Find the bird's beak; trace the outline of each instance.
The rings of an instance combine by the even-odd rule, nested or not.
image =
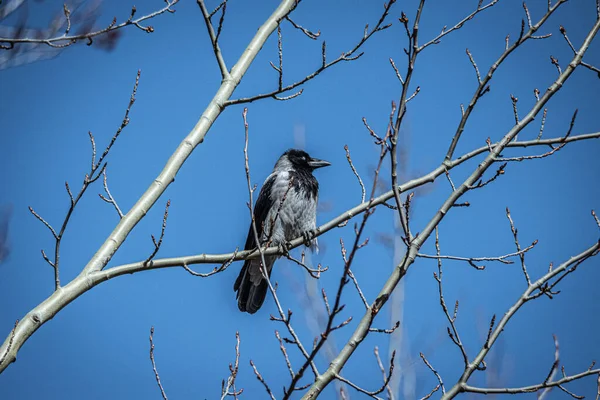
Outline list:
[[[315,169],[323,167],[330,166],[331,164],[327,161],[314,158],[311,158],[308,163],[311,168]]]

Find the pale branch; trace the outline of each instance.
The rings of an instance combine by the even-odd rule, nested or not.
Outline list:
[[[473,268],[481,270],[485,268],[485,266],[476,265],[475,263],[485,261],[495,262],[499,262],[505,264],[512,264],[515,262],[508,258],[519,256],[527,252],[533,248],[538,242],[536,239],[531,245],[527,247],[516,252],[511,253],[500,256],[494,257],[464,257],[445,255],[432,255],[420,253],[417,254],[417,257],[429,259],[444,259],[458,261],[463,261],[469,263]]]
[[[221,393],[221,400],[224,400],[228,396],[233,396],[235,400],[239,395],[243,393],[243,389],[236,390],[235,383],[239,369],[240,347],[240,337],[239,332],[236,331],[235,361],[233,365],[230,362],[229,366],[230,374],[227,379],[226,384],[224,379],[222,382]]]
[[[421,232],[410,244],[404,257],[394,270],[385,283],[373,304],[370,311],[364,314],[356,329],[340,352],[331,362],[328,368],[306,393],[302,399],[314,399],[335,377],[343,367],[367,334],[375,317],[388,300],[392,291],[414,261],[419,249],[430,236],[435,228],[441,221],[460,197],[468,191],[468,186],[476,183],[492,164],[494,159],[511,143],[516,135],[527,126],[548,102],[564,85],[575,69],[580,63],[583,56],[600,29],[600,19],[598,19],[586,36],[577,54],[554,82],[533,106],[529,112],[523,116],[519,124],[512,127],[465,181],[446,200],[430,221],[426,224]],[[474,363],[470,363],[466,374],[467,378],[480,367],[483,357]],[[496,339],[492,334],[491,341]],[[445,170],[441,169],[440,174]]]
[[[361,203],[365,203],[366,194],[366,190],[363,182],[355,167],[351,158],[349,150],[348,145],[345,145],[344,148],[346,153],[346,157],[352,171],[358,180],[359,184],[361,188]]]
[[[204,0],[197,0],[197,3],[203,15],[213,49],[221,74],[223,80],[230,78],[230,74],[225,62],[218,41],[218,37],[221,31],[226,9],[226,1],[222,2],[220,6],[210,15],[204,3]],[[211,21],[211,17],[218,9],[222,9],[222,13],[218,27],[218,32],[215,34],[213,25]]]
[[[466,392],[484,394],[515,394],[530,393],[549,388],[555,387],[559,387],[564,384],[576,380],[578,380],[587,376],[600,374],[600,369],[593,370],[587,370],[580,373],[564,377],[558,380],[550,382],[542,383],[535,385],[511,388],[484,388],[467,385],[462,386],[462,391]]]
[[[223,263],[236,255],[232,253],[215,255],[204,254],[158,260],[153,260],[152,266],[145,267],[143,261],[119,266],[103,270],[133,228],[144,216],[173,180],[176,174],[196,146],[202,142],[207,132],[222,110],[223,101],[229,97],[235,88],[236,82],[228,81],[222,83],[221,87],[190,134],[183,140],[161,173],[153,182],[146,192],[123,218],[113,232],[87,264],[81,274],[30,311],[19,323],[9,350],[8,345],[11,340],[8,336],[0,348],[0,352],[6,352],[6,362],[0,365],[0,372],[15,360],[17,352],[27,340],[41,326],[52,318],[69,303],[98,284],[121,275],[152,269],[204,263]],[[540,99],[534,108],[530,116],[526,116],[514,130],[521,130],[560,88],[577,65],[598,29],[597,25],[587,38],[578,54],[559,78]],[[480,154],[489,152],[488,146],[483,146],[445,164],[418,178],[411,180],[400,186],[401,193],[434,181],[441,174]],[[339,216],[324,224],[315,231],[318,236],[336,227],[372,207],[386,202],[393,197],[393,191],[389,191],[369,201],[358,205],[344,212]],[[498,149],[498,155],[504,148],[548,145],[600,138],[600,132],[573,136],[566,139],[558,138],[507,143],[505,140],[494,144],[492,150]],[[252,40],[249,49],[256,49],[258,44],[263,42],[276,27],[277,15],[283,15],[291,9],[293,0],[284,0],[276,12],[258,32]],[[383,305],[387,300],[385,296],[403,275],[402,269],[410,264],[410,258],[405,258],[386,285],[382,297],[377,298],[377,305]],[[256,51],[246,50],[233,70],[238,78],[243,75],[256,55]],[[257,257],[254,251],[243,251],[238,253],[234,260],[239,260]],[[363,319],[363,323],[354,334],[354,340],[359,339],[364,333],[364,323],[372,318]],[[267,255],[280,254],[281,250],[277,246],[264,250]],[[338,361],[343,361],[353,353],[346,347]],[[291,242],[292,248],[303,244],[304,238],[300,237]],[[458,198],[463,193],[458,193],[453,197]],[[435,218],[441,220],[441,214]],[[423,238],[429,236],[426,231]]]
[[[352,61],[361,57],[364,53],[356,53],[375,33],[389,28],[392,24],[383,25],[392,5],[394,4],[396,0],[391,0],[385,4],[384,11],[374,28],[369,32],[365,31],[365,34],[351,50],[344,52],[338,57],[332,61],[326,62],[325,42],[323,42],[322,55],[323,61],[321,66],[303,78],[289,85],[283,86],[280,80],[281,85],[277,89],[267,93],[259,94],[254,96],[225,101],[223,105],[225,107],[230,105],[247,103],[266,98],[272,98],[280,100],[287,100],[291,98],[296,97],[301,94],[302,90],[290,96],[284,98],[278,96],[306,83],[316,77],[327,69],[343,61]]]
[[[63,35],[45,38],[41,37],[0,37],[0,49],[10,50],[14,48],[15,44],[23,43],[24,44],[41,44],[56,48],[62,48],[67,47],[81,40],[88,40],[87,44],[91,45],[96,37],[110,33],[129,26],[134,26],[143,31],[149,33],[154,31],[153,26],[143,26],[142,22],[149,20],[165,13],[171,13],[176,12],[172,7],[180,0],[165,0],[166,5],[163,8],[136,19],[132,19],[136,11],[135,5],[132,9],[130,17],[124,22],[117,24],[116,16],[109,25],[103,29],[75,35],[69,35],[71,23],[70,18],[70,12],[65,3],[63,10],[67,26]]]
[[[149,353],[152,366],[156,381],[161,393],[163,400],[168,400],[167,396],[162,385],[158,371],[156,365],[154,357],[154,344],[153,340],[154,330],[154,326],[152,326],[150,332],[149,340],[150,344],[150,349]]]
[[[153,260],[150,266],[144,267],[142,261],[116,266],[96,272],[92,275],[96,280],[101,281],[112,279],[118,276],[135,273],[140,271],[154,269],[180,267],[201,264],[220,264],[258,258],[260,254],[255,250],[245,250],[221,254],[208,254],[204,253],[195,255],[157,259]],[[448,169],[452,169],[481,154],[489,152],[489,146],[482,146],[463,155],[452,161],[448,168],[443,164],[426,174],[406,182],[399,186],[400,192],[407,192],[427,184],[433,182]],[[391,190],[376,197],[371,201],[365,202],[345,211],[336,217],[316,228],[316,237],[320,236],[329,231],[336,228],[364,212],[371,206],[383,205],[394,196]],[[508,143],[504,148],[546,146],[555,144],[568,143],[585,140],[600,139],[600,132],[572,136],[566,139],[560,138],[514,142]],[[284,255],[280,246],[272,246],[264,249],[264,255]],[[304,237],[299,237],[290,241],[288,251],[304,244]],[[495,143],[490,146],[494,150],[500,143]],[[215,274],[211,271],[210,275]]]
[[[449,162],[452,158],[459,140],[465,128],[467,122],[472,112],[478,101],[489,89],[489,84],[495,72],[504,61],[519,47],[525,42],[533,37],[533,35],[548,19],[566,0],[558,0],[555,5],[551,6],[541,19],[526,32],[522,32],[518,40],[509,46],[509,36],[506,37],[506,49],[492,65],[477,87],[471,100],[463,113],[449,148],[445,157],[445,162]]]
[[[224,104],[228,100],[271,33],[276,29],[280,21],[296,7],[297,0],[281,0],[280,4],[257,31],[232,69],[231,79],[222,81],[220,87],[192,130],[181,142],[177,148],[169,158],[161,172],[151,183],[145,192],[122,219],[87,263],[79,275],[29,312],[18,324],[13,343],[6,357],[7,362],[0,365],[0,373],[16,359],[16,354],[25,342],[41,326],[51,319],[71,301],[101,282],[123,273],[133,272],[126,269],[112,271],[107,275],[103,270],[137,224],[148,212],[173,181],[184,163],[198,145],[203,142],[210,128],[224,109]],[[7,349],[9,339],[8,337],[0,347],[0,354]],[[143,267],[139,270],[152,268]]]
[[[164,236],[167,223],[168,216],[168,212],[170,205],[171,200],[168,200],[166,204],[162,223],[160,236],[158,241],[156,240],[154,235],[150,235],[154,246],[154,249],[150,255],[145,261],[144,263],[146,266],[149,265],[160,249],[163,241]]]
[[[110,204],[112,204],[118,214],[120,219],[122,219],[124,215],[110,192],[107,184],[107,180],[106,169],[104,169],[103,172],[103,181],[104,189],[107,195],[107,197],[99,193],[99,197],[104,201]],[[73,199],[72,202],[73,204]]]
[[[4,352],[0,358],[0,366],[4,363],[6,356],[10,351],[12,346],[15,334],[19,321],[20,320],[16,320],[9,336],[8,346],[7,347]]]
[[[474,391],[478,393],[520,393],[537,391],[546,387],[557,386],[585,376],[600,373],[600,370],[589,370],[573,376],[528,387],[515,389],[506,388],[492,389],[485,389],[468,386],[467,382],[475,370],[477,365],[483,362],[495,342],[503,331],[510,320],[521,308],[526,303],[538,297],[534,295],[536,291],[542,291],[549,281],[561,274],[568,272],[573,265],[577,265],[600,252],[600,240],[587,249],[566,261],[557,267],[551,270],[534,282],[530,284],[513,305],[509,309],[500,320],[493,330],[475,358],[470,362],[457,382],[446,394],[442,399],[445,400],[454,398],[460,393],[466,391]]]

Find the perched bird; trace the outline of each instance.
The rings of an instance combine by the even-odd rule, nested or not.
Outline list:
[[[271,246],[277,245],[287,247],[288,242],[302,235],[305,239],[305,244],[316,250],[317,241],[310,238],[316,227],[316,209],[318,197],[318,183],[312,172],[318,168],[329,166],[330,162],[310,157],[305,151],[294,149],[288,149],[277,161],[272,172],[266,179],[262,187],[254,208],[254,216],[261,247],[269,242]],[[237,293],[238,306],[240,310],[253,314],[263,305],[268,288],[268,284],[261,271],[261,258],[255,258],[251,260],[246,260],[234,285],[234,289]],[[257,248],[254,231],[251,223],[244,250],[251,250]],[[266,271],[270,277],[275,260],[280,256],[274,255],[264,255]]]

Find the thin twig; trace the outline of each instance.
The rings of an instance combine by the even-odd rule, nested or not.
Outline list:
[[[154,345],[153,340],[154,330],[154,326],[152,326],[150,331],[150,335],[149,339],[150,343],[150,352],[149,352],[153,370],[154,372],[156,381],[161,392],[162,397],[164,400],[168,400],[167,396],[162,385],[159,374],[156,367],[154,356]]]
[[[257,378],[262,384],[267,392],[271,399],[272,400],[276,400],[270,388],[262,376],[258,371],[256,366],[255,365],[252,360],[250,360],[250,364],[252,367]]]
[[[346,157],[350,166],[352,171],[358,180],[359,184],[361,188],[361,203],[365,203],[366,194],[366,190],[363,182],[355,167],[351,158],[348,146],[349,145],[345,145],[344,148],[346,152]]]
[[[168,218],[168,212],[170,205],[171,200],[168,200],[166,204],[165,209],[163,216],[163,220],[161,228],[161,233],[157,242],[153,234],[151,237],[154,246],[154,250],[146,260],[144,264],[149,265],[153,259],[160,249],[163,240]]]

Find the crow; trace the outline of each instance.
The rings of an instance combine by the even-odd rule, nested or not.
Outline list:
[[[313,250],[317,250],[317,239],[310,240],[316,228],[316,211],[318,196],[318,183],[312,172],[318,168],[329,166],[329,162],[311,157],[305,151],[294,149],[288,149],[277,161],[272,172],[266,179],[262,187],[254,208],[254,216],[261,247],[267,243],[288,248],[287,242],[302,235],[305,239],[305,245],[310,246]],[[234,289],[237,293],[238,306],[241,311],[253,314],[262,306],[266,296],[268,284],[261,270],[261,258],[255,258],[251,260],[246,260],[234,285]],[[244,250],[251,250],[257,248],[253,228],[251,223]],[[270,276],[275,260],[280,256],[274,255],[264,255],[266,271]]]

